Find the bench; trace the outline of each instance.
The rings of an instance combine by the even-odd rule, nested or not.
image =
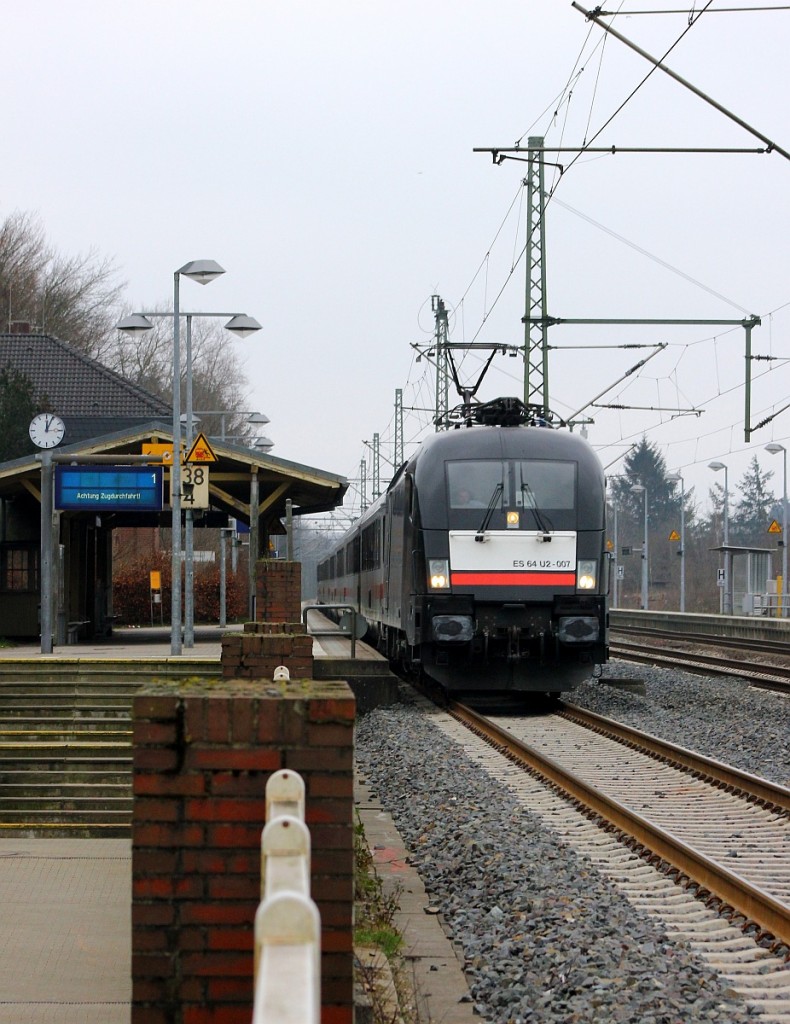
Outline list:
[[[67,623],[67,637],[66,641],[68,645],[73,645],[78,643],[80,638],[80,633],[82,628],[90,624],[90,620],[76,620]]]

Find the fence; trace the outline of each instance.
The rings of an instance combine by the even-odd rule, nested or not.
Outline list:
[[[297,772],[282,770],[272,775],[266,786],[266,822],[261,839],[261,900],[255,916],[255,993],[253,1024],[318,1024],[320,1017],[320,920],[318,910],[310,895],[310,834],[304,822],[304,782]]]

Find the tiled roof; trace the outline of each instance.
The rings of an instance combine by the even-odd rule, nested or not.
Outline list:
[[[37,396],[46,396],[51,410],[59,414],[66,424],[69,441],[76,441],[138,424],[153,419],[167,419],[172,414],[168,404],[57,338],[38,333],[0,333],[0,368],[8,366],[30,378]]]

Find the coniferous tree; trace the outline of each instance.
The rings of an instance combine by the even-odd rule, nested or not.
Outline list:
[[[28,432],[30,422],[34,415],[41,410],[41,401],[35,393],[33,384],[28,377],[9,367],[0,368],[0,463],[29,454],[34,448]]]
[[[753,455],[749,467],[739,482],[737,492],[739,497],[730,513],[730,521],[729,528],[730,542],[745,546],[764,547],[768,540],[767,532],[777,499],[768,486],[774,471],[762,471],[756,456]]]

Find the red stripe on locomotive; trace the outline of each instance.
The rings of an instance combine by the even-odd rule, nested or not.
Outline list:
[[[575,573],[561,572],[488,572],[454,571],[450,574],[451,585],[486,586],[552,587],[575,587],[576,581]]]

